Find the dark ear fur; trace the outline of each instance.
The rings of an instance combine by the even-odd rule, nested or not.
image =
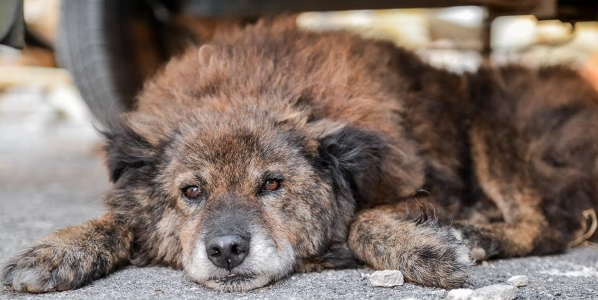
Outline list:
[[[124,175],[131,171],[144,167],[148,167],[154,164],[153,146],[142,137],[136,133],[123,121],[113,122],[108,127],[109,129],[102,132],[106,140],[105,149],[107,156],[107,164],[109,171],[110,180],[115,183]]]
[[[383,158],[389,146],[386,140],[378,134],[354,127],[346,126],[324,137],[320,140],[320,144],[318,152],[323,165],[331,172],[332,178],[338,188],[350,191],[357,202],[367,199],[373,186],[378,185],[381,179]]]

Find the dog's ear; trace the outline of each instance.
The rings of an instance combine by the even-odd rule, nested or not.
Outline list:
[[[124,118],[118,121],[112,121],[109,125],[107,130],[100,132],[104,135],[106,142],[104,148],[107,158],[107,164],[109,171],[109,177],[112,182],[116,182],[122,177],[132,171],[140,169],[144,167],[151,167],[155,161],[154,147],[145,139],[131,128]]]
[[[379,134],[356,127],[352,126],[341,125],[337,123],[329,123],[325,126],[329,130],[323,130],[319,138],[318,155],[322,166],[328,169],[336,186],[346,191],[350,191],[357,202],[367,199],[371,190],[380,183],[384,158],[389,148],[388,142]]]

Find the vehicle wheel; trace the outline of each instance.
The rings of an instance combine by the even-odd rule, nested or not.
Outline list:
[[[145,78],[155,71],[164,60],[155,28],[158,24],[153,18],[150,8],[145,1],[95,0],[62,0],[61,14],[56,45],[58,64],[69,70],[86,103],[97,120],[100,127],[104,126],[118,114],[134,106],[134,99]]]

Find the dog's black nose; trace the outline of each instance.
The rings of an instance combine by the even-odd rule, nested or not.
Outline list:
[[[216,266],[230,270],[231,269],[239,265],[243,262],[249,251],[249,243],[248,239],[240,235],[232,234],[233,235],[216,236],[207,241],[206,248],[207,254],[211,262]]]

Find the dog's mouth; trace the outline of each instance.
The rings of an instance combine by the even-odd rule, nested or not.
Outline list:
[[[202,285],[216,290],[233,292],[246,291],[262,287],[279,280],[291,274],[294,269],[295,259],[295,255],[290,243],[283,239],[279,239],[277,244],[259,228],[252,230],[252,236],[249,254],[245,258],[242,263],[230,269],[228,269],[216,266],[209,258],[204,239],[199,238],[194,249],[190,256],[184,259],[184,267],[186,272],[190,279]]]
[[[244,275],[231,273],[223,277],[211,279],[212,280],[217,284],[226,285],[245,284],[250,282],[255,279],[255,276],[251,275]]]
[[[272,280],[267,276],[258,276],[251,274],[230,273],[222,277],[213,277],[202,283],[202,284],[210,288],[223,291],[236,292],[241,291],[245,291],[261,287],[267,284]]]

